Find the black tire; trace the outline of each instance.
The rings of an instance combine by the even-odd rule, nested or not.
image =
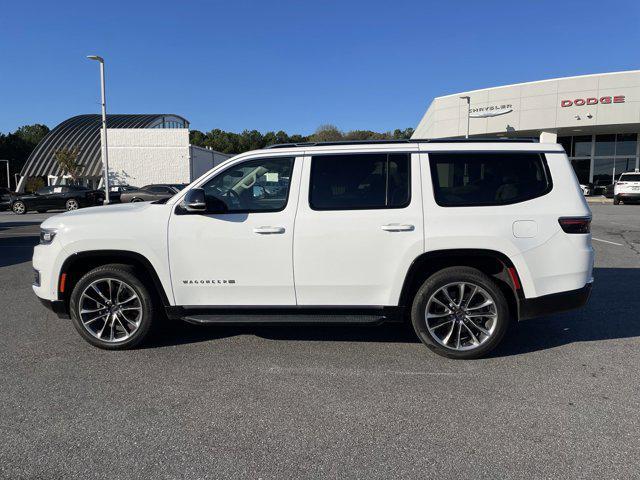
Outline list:
[[[71,294],[69,309],[74,326],[80,335],[89,343],[99,348],[110,350],[121,350],[134,348],[146,339],[154,324],[154,317],[156,313],[156,305],[154,293],[132,266],[121,264],[110,264],[95,268],[87,273],[76,283]],[[79,312],[82,293],[95,281],[108,278],[117,280],[124,283],[135,292],[139,299],[141,310],[141,318],[138,328],[127,338],[121,341],[111,341],[103,340],[91,334],[82,322]]]
[[[23,215],[27,213],[27,208],[25,203],[19,200],[15,201],[12,205],[12,210],[15,214],[19,215]]]
[[[620,201],[618,197],[614,197],[613,204],[615,205],[619,205],[620,203]]]
[[[138,202],[143,202],[144,200],[140,198],[139,198],[136,197],[131,200],[131,203]]]
[[[415,295],[411,311],[411,320],[415,331],[421,341],[436,354],[453,359],[475,359],[486,355],[498,345],[508,329],[510,321],[510,315],[508,303],[504,295],[496,283],[489,277],[477,269],[463,266],[445,268],[437,272],[426,280]],[[475,285],[484,290],[491,298],[495,307],[495,326],[490,336],[482,340],[478,346],[468,350],[458,350],[454,348],[450,348],[440,343],[428,329],[425,317],[426,310],[429,299],[444,286],[459,282]],[[453,322],[452,331],[455,324],[464,333],[462,322],[470,320],[459,320],[460,324],[456,324],[456,320],[446,320]]]

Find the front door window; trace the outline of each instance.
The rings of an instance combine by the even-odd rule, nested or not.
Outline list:
[[[253,213],[281,211],[286,207],[294,161],[293,156],[252,160],[233,166],[216,176],[203,186],[207,199],[215,198],[222,201],[227,205],[228,213]]]

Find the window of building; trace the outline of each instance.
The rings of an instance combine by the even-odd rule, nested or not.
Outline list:
[[[621,158],[615,157],[615,165],[614,178],[617,180],[622,173],[629,172],[633,172],[636,166],[636,162],[635,157]]]
[[[615,155],[616,139],[616,134],[606,134],[604,135],[596,135],[595,140],[595,148],[594,152],[595,156],[611,156]]]
[[[574,136],[573,139],[572,156],[576,157],[583,156],[591,156],[592,136],[590,135],[586,135],[584,136]]]
[[[616,156],[626,155],[635,156],[637,148],[637,134],[618,134],[616,140]]]
[[[598,187],[607,185],[613,183],[614,168],[615,162],[615,158],[594,158],[593,182],[594,186]]]
[[[462,153],[429,154],[431,172],[435,198],[438,205],[451,207],[460,206],[480,206],[512,204],[541,196],[549,192],[552,186],[544,158],[541,154],[512,152],[498,153]]]
[[[577,159],[570,161],[580,184],[585,184],[585,185],[589,183],[590,169],[590,159]]]
[[[336,155],[316,156],[312,158],[309,202],[313,210],[341,210],[395,208],[404,208],[410,203],[410,154],[377,154]]]
[[[558,143],[562,145],[568,157],[574,156],[572,154],[572,137],[558,137],[558,140],[557,138]]]
[[[294,157],[272,157],[261,159],[251,160],[232,166],[214,177],[203,186],[206,199],[211,202],[214,198],[225,203],[229,213],[253,213],[282,211],[287,204],[294,161]]]

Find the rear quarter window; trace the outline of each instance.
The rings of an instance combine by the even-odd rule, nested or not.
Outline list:
[[[552,188],[551,176],[544,155],[535,153],[507,152],[456,152],[454,153],[430,153],[429,158],[435,200],[438,205],[448,207],[505,205],[517,203],[536,198],[547,194]]]

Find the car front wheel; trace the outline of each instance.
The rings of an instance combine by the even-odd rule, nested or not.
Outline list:
[[[477,269],[466,267],[450,267],[437,272],[426,280],[415,296],[411,313],[413,328],[420,339],[429,349],[442,356],[457,359],[469,359],[482,357],[498,345],[507,330],[510,319],[508,305],[503,293],[492,279]]]
[[[151,292],[132,267],[119,264],[112,264],[95,268],[83,276],[74,287],[70,299],[70,311],[74,326],[83,338],[92,345],[104,349],[117,350],[135,347],[145,339],[151,329],[154,313],[154,304]]]
[[[27,210],[26,205],[21,201],[17,201],[13,203],[12,210],[15,214],[20,215],[26,214]]]

